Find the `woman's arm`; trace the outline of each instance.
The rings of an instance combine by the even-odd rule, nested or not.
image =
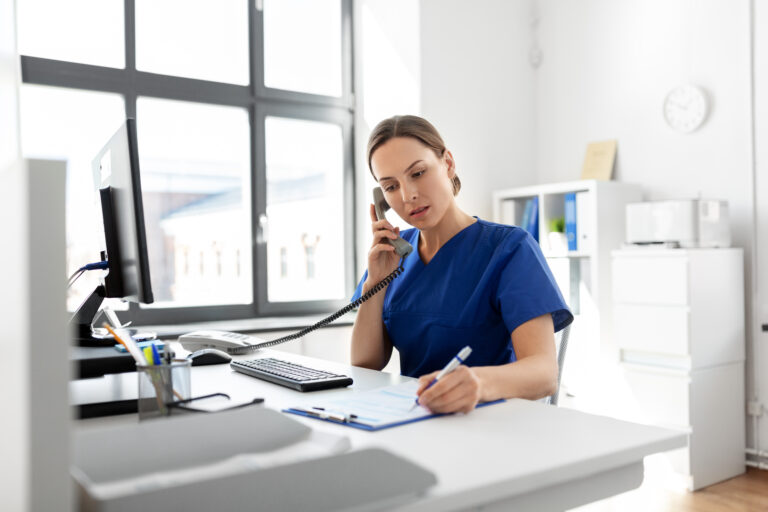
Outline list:
[[[383,369],[389,361],[392,353],[392,344],[387,336],[382,317],[385,290],[383,289],[361,305],[353,327],[351,343],[351,361],[352,365],[378,370]],[[372,246],[368,254],[368,276],[362,288],[362,296],[398,267],[399,258],[395,252],[394,247],[384,241],[395,239],[399,236],[399,228],[395,228],[385,219],[379,220],[376,215],[374,205],[370,204],[370,214],[372,223],[373,239]]]
[[[383,303],[385,295],[383,290],[360,306],[353,326],[351,344],[351,365],[377,370],[383,369],[389,361],[393,347],[386,333],[383,322],[382,315]],[[368,290],[364,285],[363,294]]]
[[[476,369],[482,385],[481,401],[489,401],[501,398],[512,398],[539,399],[553,394],[557,388],[558,369],[554,339],[554,328],[551,315],[547,314],[521,324],[511,335],[517,361],[504,365],[492,367],[481,367]]]
[[[512,363],[498,366],[472,367],[460,366],[453,372],[442,379],[428,390],[424,390],[438,372],[420,377],[419,393],[419,403],[435,412],[469,412],[481,401],[485,402],[503,398],[516,398],[539,399],[553,394],[557,388],[558,371],[553,333],[554,329],[551,314],[545,314],[522,324],[512,332],[511,337],[517,360]]]

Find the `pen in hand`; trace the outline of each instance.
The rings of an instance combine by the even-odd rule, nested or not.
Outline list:
[[[471,347],[466,346],[455,356],[450,361],[428,385],[424,390],[425,391],[432,387],[435,383],[446,375],[452,372],[469,357],[472,351]],[[419,397],[416,397],[414,403],[410,409],[409,412],[413,410],[419,403],[418,401]]]

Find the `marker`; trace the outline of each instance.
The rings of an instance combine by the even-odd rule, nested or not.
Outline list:
[[[154,365],[160,365],[161,363],[159,352],[155,343],[153,342],[150,344],[152,353],[152,358]]]
[[[472,351],[471,347],[466,346],[455,356],[450,361],[430,383],[424,390],[425,391],[432,387],[437,382],[446,375],[452,372],[469,357]],[[415,398],[414,404],[409,411],[412,411],[418,404],[418,397]]]
[[[155,364],[151,346],[147,346],[142,349],[142,351],[147,362],[147,365],[151,366]]]

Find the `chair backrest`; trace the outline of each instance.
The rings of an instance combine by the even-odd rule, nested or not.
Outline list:
[[[557,405],[560,388],[560,384],[564,365],[565,356],[567,348],[570,329],[571,325],[568,325],[559,332],[559,339],[557,343],[557,350],[558,372],[557,387],[554,394],[547,398],[547,403],[553,405]]]

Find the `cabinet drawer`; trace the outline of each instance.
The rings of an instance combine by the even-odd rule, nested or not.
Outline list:
[[[615,302],[647,304],[680,305],[688,305],[688,260],[682,257],[622,256],[613,258],[612,265],[613,298]]]
[[[685,306],[655,306],[640,304],[614,304],[614,329],[618,346],[624,349],[685,356],[689,355],[689,309]]]
[[[650,424],[679,428],[690,428],[690,376],[686,371],[660,370],[634,365],[624,364],[624,374],[631,400],[630,407],[634,408],[634,412],[639,419]]]

